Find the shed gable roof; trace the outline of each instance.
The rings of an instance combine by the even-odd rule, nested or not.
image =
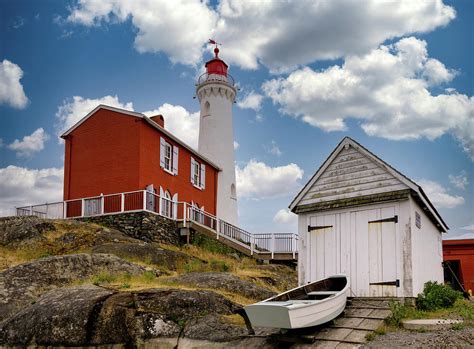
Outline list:
[[[297,207],[312,204],[356,197],[361,197],[410,189],[417,200],[441,231],[445,231],[449,228],[431,203],[421,187],[349,137],[345,137],[334,150],[318,170],[290,204],[289,208],[294,212]]]
[[[101,109],[104,109],[115,112],[125,115],[142,119],[148,124],[152,127],[168,137],[198,157],[206,162],[214,168],[220,171],[220,167],[178,138],[165,129],[145,115],[141,113],[136,112],[114,107],[109,106],[100,104],[95,108],[60,136],[61,138],[65,138],[69,135],[82,124],[88,119]]]

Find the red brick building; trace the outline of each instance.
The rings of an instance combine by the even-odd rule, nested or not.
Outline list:
[[[443,240],[443,258],[445,262],[456,276],[459,281],[463,286],[466,291],[474,292],[474,239],[464,239],[460,240]],[[455,280],[451,280],[453,277],[450,272],[446,271],[446,281],[450,281],[455,286]]]
[[[142,114],[107,106],[101,104],[61,136],[65,141],[64,192],[64,201],[117,193],[145,190],[176,202],[186,202],[195,205],[209,213],[216,214],[217,186],[219,167],[164,129],[164,120],[162,116],[148,117]],[[119,198],[115,200],[108,200],[102,209],[104,213],[116,211],[113,206],[120,205]],[[161,208],[161,201],[147,203],[152,210],[164,209],[172,211],[171,207]],[[74,216],[77,209],[84,210],[79,203],[76,209],[72,203],[68,207],[68,216]],[[84,209],[94,211],[95,207],[87,207]],[[130,205],[131,200],[127,200],[126,205]],[[176,217],[176,213],[168,213]]]

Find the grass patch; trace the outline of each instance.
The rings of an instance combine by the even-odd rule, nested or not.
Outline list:
[[[368,342],[373,341],[376,337],[377,335],[373,332],[368,333],[365,337]]]
[[[221,322],[226,323],[228,323],[242,327],[246,327],[243,317],[237,314],[234,314],[230,315],[222,315],[220,318]]]

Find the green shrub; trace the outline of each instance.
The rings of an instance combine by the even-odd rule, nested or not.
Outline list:
[[[425,283],[423,293],[419,294],[416,300],[416,307],[421,310],[430,311],[439,309],[452,307],[457,300],[462,298],[462,293],[453,289],[447,285],[429,281],[430,282]]]
[[[400,326],[402,319],[406,318],[412,311],[411,307],[407,305],[401,303],[397,301],[390,301],[390,305],[391,315],[385,319],[386,324],[391,326],[398,327]]]

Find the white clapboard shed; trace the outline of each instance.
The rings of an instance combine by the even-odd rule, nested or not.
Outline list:
[[[289,208],[298,215],[299,247],[298,267],[299,283],[303,284],[335,274],[345,274],[349,277],[352,296],[365,297],[415,297],[423,288],[424,283],[431,280],[443,283],[442,252],[442,235],[448,228],[420,186],[390,166],[351,138],[345,137],[292,202]]]

